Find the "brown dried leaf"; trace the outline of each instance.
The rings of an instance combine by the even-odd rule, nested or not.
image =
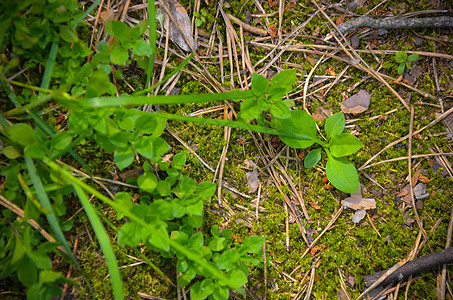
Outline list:
[[[276,35],[278,30],[276,25],[273,24],[269,26],[269,34],[271,38],[274,38]]]
[[[253,169],[255,170],[246,173],[247,185],[248,183],[249,189],[249,193],[255,193],[258,189],[261,182],[258,177],[258,173],[257,169]]]
[[[356,114],[361,113],[365,111],[369,108],[371,97],[371,96],[368,92],[364,90],[360,90],[358,93],[348,98],[342,102],[340,103],[342,111],[345,113],[349,113]]]
[[[347,208],[350,208],[355,210],[364,209],[364,210],[371,209],[375,209],[376,207],[376,203],[375,199],[371,198],[357,198],[349,197],[341,201],[342,205]]]
[[[189,17],[184,7],[179,4],[176,0],[169,0],[165,2],[173,18],[169,17],[166,10],[163,8],[164,16],[164,27],[169,35],[170,39],[176,44],[183,50],[187,52],[192,52],[191,46],[194,52],[197,48],[197,45],[194,40],[192,34],[191,26],[191,22]],[[167,28],[167,19],[169,19],[169,28]],[[174,20],[176,24],[172,21]],[[190,45],[187,43],[189,41]]]
[[[321,208],[317,203],[313,202],[308,202],[310,206],[311,206],[317,210],[320,210]]]
[[[326,68],[326,73],[330,76],[336,76],[335,70],[334,70],[333,66],[330,66],[327,70]]]

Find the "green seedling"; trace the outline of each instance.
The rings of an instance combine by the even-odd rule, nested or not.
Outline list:
[[[262,112],[269,110],[272,119],[269,125],[278,130],[278,134],[283,142],[294,148],[301,149],[307,148],[317,144],[321,146],[310,151],[304,162],[306,169],[314,166],[321,160],[321,148],[327,155],[326,173],[329,180],[337,189],[345,192],[352,193],[356,191],[359,183],[357,171],[353,164],[343,157],[353,154],[361,148],[362,144],[358,138],[351,134],[343,132],[345,124],[344,114],[338,113],[329,118],[325,124],[326,139],[323,141],[318,138],[316,124],[312,116],[302,110],[289,110],[295,104],[289,99],[281,101],[282,97],[289,92],[296,79],[296,70],[285,70],[274,76],[270,83],[260,75],[256,74],[252,75],[252,92],[255,96],[244,101],[241,105],[241,117],[248,120],[257,118],[258,122],[263,121]],[[288,133],[297,135],[297,137],[290,137]]]
[[[419,55],[417,54],[412,54],[408,56],[408,54],[406,52],[402,51],[395,53],[395,59],[398,64],[399,64],[398,69],[398,73],[399,75],[403,74],[404,71],[406,67],[409,69],[411,69],[411,63],[416,61],[419,59]]]
[[[205,9],[201,9],[200,12],[194,12],[195,20],[195,24],[198,28],[199,27],[206,21],[207,14],[207,11]]]

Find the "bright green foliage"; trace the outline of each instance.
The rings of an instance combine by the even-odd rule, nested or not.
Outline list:
[[[395,53],[395,59],[398,64],[398,73],[399,75],[403,74],[404,71],[406,67],[409,69],[411,69],[411,62],[414,62],[418,60],[419,59],[419,55],[417,54],[413,54],[408,56],[406,52],[402,51]]]

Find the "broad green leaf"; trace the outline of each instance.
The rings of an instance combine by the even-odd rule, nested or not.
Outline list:
[[[61,150],[67,147],[71,143],[72,139],[71,135],[69,133],[65,132],[61,132],[52,136],[52,138],[51,143],[54,148],[58,150]]]
[[[409,55],[407,58],[408,63],[409,62],[413,62],[418,60],[419,59],[419,55],[417,54],[411,54],[413,55]]]
[[[229,279],[229,281],[228,286],[233,289],[235,290],[239,290],[243,285],[247,283],[247,278],[245,274],[241,271],[237,269],[236,269],[229,271],[226,275]]]
[[[274,102],[281,101],[281,100],[287,93],[285,89],[281,87],[272,87],[269,92],[269,94],[268,98],[270,102]]]
[[[213,196],[216,190],[217,185],[215,183],[209,182],[203,182],[199,184],[198,184],[195,190],[196,193],[199,198],[203,200],[206,200]]]
[[[279,87],[284,89],[286,94],[290,91],[291,91],[292,84],[296,81],[297,77],[296,73],[296,69],[288,69],[290,70],[285,70],[278,73],[272,78],[271,83],[271,88],[277,88]]]
[[[120,21],[109,20],[106,25],[106,30],[108,34],[119,39],[120,41],[124,42],[128,40],[129,30],[129,26],[124,23]]]
[[[136,151],[145,157],[153,161],[160,160],[160,157],[170,149],[168,145],[164,140],[159,137],[151,136],[141,136],[138,141],[134,143]]]
[[[210,231],[213,237],[220,237],[220,231],[217,225],[215,225],[211,227]]]
[[[405,69],[405,62],[402,62],[398,67],[398,73],[399,75],[403,74],[403,73]]]
[[[287,119],[291,117],[291,112],[287,105],[282,101],[279,100],[271,104],[270,112],[272,116],[281,119]]]
[[[173,167],[178,166],[183,166],[186,162],[186,154],[183,152],[176,154],[173,158],[172,165]]]
[[[137,181],[138,184],[140,188],[141,189],[150,193],[154,191],[156,189],[157,185],[157,178],[155,174],[147,172],[139,177]]]
[[[190,247],[197,250],[201,249],[201,248],[203,245],[203,240],[204,242],[203,235],[201,232],[198,232],[190,237],[189,242],[189,247]]]
[[[164,225],[160,225],[155,227],[155,228],[152,232],[149,241],[152,245],[164,251],[169,251],[170,249],[170,241],[167,230],[166,229]]]
[[[310,168],[314,166],[320,161],[321,157],[321,148],[317,148],[312,150],[311,150],[305,158],[304,161],[304,167],[306,168]]]
[[[134,124],[136,133],[134,134],[149,134],[157,137],[161,135],[165,129],[166,125],[166,119],[159,117],[155,116],[152,114],[146,113],[148,114],[142,114],[136,119]]]
[[[216,300],[228,300],[229,296],[229,290],[227,287],[217,286],[212,295],[213,299]]]
[[[129,147],[123,149],[117,150],[114,151],[114,159],[115,163],[120,170],[121,170],[127,167],[133,162],[134,158],[134,154],[133,150]]]
[[[38,279],[38,273],[37,269],[33,263],[25,256],[20,262],[17,267],[17,276],[21,283],[27,287],[29,287],[35,283]]]
[[[110,58],[112,63],[116,64],[125,65],[126,62],[129,57],[129,53],[127,49],[120,45],[118,45],[114,47],[110,54]]]
[[[303,139],[288,137],[283,134],[279,134],[279,136],[283,142],[293,148],[299,149],[308,147],[312,145],[315,141],[317,131],[315,122],[313,118],[309,114],[304,111],[298,110],[291,110],[291,118],[287,119],[277,120],[273,123],[276,128],[282,132],[286,132],[291,133],[298,134],[304,137],[306,139]]]
[[[396,62],[398,63],[402,63],[406,61],[407,57],[407,53],[403,51],[402,51],[395,53]]]
[[[132,48],[132,52],[136,55],[140,55],[142,56],[151,55],[152,53],[152,49],[150,45],[146,41],[142,40],[138,40],[133,44]]]
[[[9,138],[14,142],[15,142],[22,146],[25,146],[34,142],[33,130],[31,126],[25,123],[16,123],[8,129]]]
[[[268,80],[264,77],[256,73],[252,75],[252,84],[251,88],[254,95],[258,97],[267,93],[269,89],[269,85]]]
[[[191,194],[195,191],[196,187],[196,184],[194,180],[190,177],[186,176],[184,176],[181,181],[180,185],[181,193],[185,196],[187,196]]]
[[[189,267],[189,266],[188,262],[186,258],[182,257],[183,258],[179,258],[177,264],[177,272],[181,272],[181,273],[186,271]]]
[[[209,243],[208,246],[211,250],[215,251],[219,251],[223,250],[225,246],[224,247],[225,238],[221,237],[215,237],[217,238],[213,238]]]
[[[72,43],[77,41],[78,40],[77,33],[73,27],[69,25],[60,25],[59,28],[60,33],[60,37],[65,41],[69,43]]]
[[[146,30],[148,26],[148,19],[144,19],[138,23],[136,26],[129,29],[129,36],[131,41],[137,40]]]
[[[130,222],[122,225],[118,233],[117,241],[120,246],[128,245],[132,247],[136,246],[142,240],[143,236],[139,231],[140,227],[135,224],[137,223]]]
[[[186,286],[194,279],[197,274],[196,275],[196,271],[193,267],[189,267],[189,269],[177,278],[178,284],[181,286]]]
[[[333,186],[341,191],[348,193],[354,193],[357,189],[359,185],[358,173],[355,167],[352,163],[347,160],[343,158],[338,158],[333,156],[328,153],[328,160],[326,166],[326,173],[327,177]]]
[[[251,99],[247,99],[241,103],[241,108],[240,113],[242,118],[248,120],[252,120],[258,117],[261,113],[261,111],[258,106],[258,100],[254,98],[249,98]]]
[[[265,238],[260,236],[253,235],[244,240],[241,250],[241,253],[246,253],[244,252],[251,253],[255,253],[259,251],[262,247],[265,241]]]
[[[115,87],[110,81],[110,79],[106,72],[102,69],[97,69],[99,70],[95,71],[91,77],[88,82],[86,93],[86,97],[89,98],[100,96],[106,93],[111,89],[112,85],[114,89]],[[83,121],[83,116],[82,119]]]
[[[27,253],[28,257],[32,260],[37,268],[42,270],[47,269],[51,269],[52,267],[52,263],[50,259],[44,252],[38,251],[32,251]]]
[[[161,180],[157,182],[157,187],[156,187],[159,194],[163,197],[170,196],[171,194],[171,188],[170,184],[166,181]]]
[[[1,149],[1,154],[2,153],[10,160],[16,159],[16,158],[21,156],[21,154],[14,146],[10,145],[9,145]],[[31,145],[36,145],[37,144],[26,145],[25,152],[25,154],[33,158],[42,158],[44,155],[39,146],[37,148],[39,149],[32,149],[28,150]],[[30,151],[33,154],[37,153],[36,152],[32,150],[39,150],[38,153],[37,151],[38,157],[36,155],[30,155]]]
[[[331,154],[336,157],[341,157],[349,155],[354,153],[358,151],[362,147],[362,143],[358,138],[351,134],[347,133],[343,133],[338,135],[333,136],[329,144]]]
[[[218,258],[216,263],[219,269],[223,270],[227,270],[232,268],[237,261],[241,258],[241,253],[240,255],[239,251],[235,248],[229,250],[222,253]]]
[[[196,203],[187,206],[187,213],[191,215],[200,216],[204,215],[203,214],[203,202],[201,201],[197,201]]]
[[[230,229],[223,229],[221,233],[222,237],[223,237],[228,240],[231,239],[232,235],[232,230]]]
[[[62,278],[62,273],[60,272],[56,272],[49,270],[44,270],[40,272],[39,278],[39,282],[42,283],[49,283],[54,282],[58,279]]]
[[[327,136],[327,140],[328,140],[333,136],[342,133],[344,129],[345,123],[345,118],[343,113],[337,113],[327,119],[324,128],[325,126],[325,131]]]

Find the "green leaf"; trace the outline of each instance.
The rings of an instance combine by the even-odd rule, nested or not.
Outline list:
[[[362,147],[362,143],[358,138],[351,134],[347,133],[343,133],[338,135],[333,136],[329,144],[331,154],[336,157],[341,157],[349,155],[354,153],[358,151]]]
[[[67,132],[61,132],[59,133],[58,133],[53,136],[52,137],[51,143],[54,148],[58,150],[61,150],[67,147],[71,143],[72,139],[71,135]]]
[[[164,197],[172,195],[171,194],[171,188],[170,184],[166,181],[161,180],[157,182],[157,187],[156,187],[159,194]]]
[[[142,114],[136,119],[134,124],[136,129],[135,130],[135,134],[139,135],[140,134],[149,134],[155,136],[159,136],[164,132],[166,125],[166,119],[159,117],[152,115],[154,114],[147,113],[146,114]]]
[[[133,144],[137,152],[154,162],[161,159],[159,158],[164,154],[170,149],[168,145],[162,138],[153,136],[141,136],[138,141]]]
[[[37,268],[43,270],[52,268],[52,263],[50,259],[44,252],[38,251],[32,251],[27,253],[28,257],[32,260]]]
[[[189,247],[197,250],[201,249],[201,248],[203,245],[203,240],[204,242],[203,235],[201,232],[198,232],[190,237],[189,242]]]
[[[135,55],[139,55],[144,56],[153,54],[152,53],[152,49],[150,45],[146,41],[142,40],[138,40],[133,44],[132,51]]]
[[[317,148],[312,150],[311,150],[305,158],[304,161],[304,167],[306,168],[310,168],[314,166],[320,161],[321,157],[321,148]]]
[[[69,43],[72,43],[77,41],[78,39],[77,33],[73,27],[69,25],[60,25],[59,28],[60,33],[60,37],[65,41]]]
[[[128,40],[129,30],[129,26],[128,26],[124,23],[120,21],[109,20],[106,25],[106,30],[108,34],[119,39],[120,41],[124,42]]]
[[[402,51],[395,53],[395,58],[397,63],[404,63],[406,61],[407,57],[407,53],[403,51]]]
[[[407,58],[408,63],[409,62],[413,62],[418,60],[419,59],[419,55],[417,54],[411,54],[413,55],[409,55]]]
[[[140,36],[144,34],[148,26],[148,19],[144,19],[138,23],[136,26],[129,29],[129,36],[131,41],[137,40]]]
[[[180,186],[181,193],[185,196],[192,194],[195,190],[196,188],[196,184],[194,180],[191,177],[185,176],[181,179]]]
[[[155,174],[146,172],[146,173],[142,175],[138,178],[137,182],[140,188],[141,189],[150,193],[154,191],[156,189],[157,185],[157,178]]]
[[[139,244],[143,237],[143,232],[140,232],[140,227],[135,223],[130,222],[122,225],[118,233],[117,241],[120,246],[128,245],[132,247],[134,247]]]
[[[229,271],[226,275],[229,279],[228,286],[233,289],[235,290],[239,290],[243,285],[247,283],[247,278],[245,274],[241,271],[237,269],[236,269]]]
[[[212,197],[214,194],[216,190],[217,186],[215,183],[209,182],[203,182],[199,184],[198,184],[195,190],[196,193],[199,198],[203,200],[206,200]]]
[[[270,112],[272,116],[281,119],[287,119],[291,117],[291,112],[287,105],[282,101],[276,101],[276,102],[271,104]]]
[[[227,287],[217,286],[212,295],[213,299],[216,300],[228,300],[229,296],[229,290]]]
[[[16,159],[17,158],[21,156],[21,154],[14,146],[10,145],[9,145],[1,149],[1,154],[2,153],[10,160]],[[29,152],[31,150],[27,151],[27,150],[31,145],[35,145],[37,144],[32,144],[27,146],[26,146],[25,150],[27,155],[32,157],[33,158],[39,158],[43,157],[43,154],[41,150],[41,147],[39,147],[35,150],[38,150],[39,157],[37,157],[33,155],[30,155]],[[32,151],[33,154],[36,152],[34,151]]]
[[[33,130],[31,126],[25,123],[17,123],[8,128],[9,137],[12,141],[17,143],[22,146],[26,146],[26,145],[34,143],[34,141]]]
[[[260,236],[253,235],[244,240],[241,250],[241,252],[254,253],[258,252],[262,247],[266,239],[265,238]]]
[[[117,150],[114,151],[114,159],[115,163],[120,170],[121,170],[127,167],[133,162],[134,158],[134,154],[133,150],[129,147],[123,149]]]
[[[348,193],[354,193],[357,189],[359,185],[358,173],[356,169],[352,163],[347,160],[343,158],[339,158],[332,156],[328,151],[328,160],[326,166],[326,173],[327,177],[334,187],[341,191]]]
[[[125,65],[126,62],[129,57],[129,55],[128,50],[120,45],[118,45],[114,47],[110,54],[110,58],[112,63],[116,64]]]
[[[241,102],[241,108],[240,113],[242,118],[248,120],[252,120],[258,117],[261,113],[261,111],[258,106],[258,102],[256,98],[251,98]]]
[[[220,237],[220,231],[217,225],[215,225],[211,227],[210,231],[213,237]]]
[[[197,201],[196,203],[187,206],[187,213],[194,216],[202,216],[203,214],[203,202],[201,201]]]
[[[285,89],[281,87],[272,87],[269,92],[269,96],[268,99],[271,103],[272,102],[280,101],[287,93]]]
[[[278,73],[272,78],[271,83],[271,88],[282,88],[285,90],[285,94],[286,94],[290,91],[291,91],[292,84],[296,81],[297,77],[296,73],[296,69],[288,69],[290,70],[285,70]]]
[[[60,272],[56,272],[49,270],[44,270],[40,272],[39,278],[39,282],[42,283],[49,283],[54,282],[59,279],[62,278],[62,273]]]
[[[214,238],[209,242],[208,247],[213,251],[220,251],[224,249],[225,248],[224,241],[225,243],[225,238],[221,237],[218,237]]]
[[[405,62],[402,62],[398,67],[398,73],[399,75],[403,74],[403,73],[405,69]]]
[[[327,119],[324,127],[327,137],[328,141],[332,136],[342,133],[344,129],[345,123],[345,118],[343,113],[337,113]]]
[[[223,229],[221,234],[222,236],[223,237],[228,240],[232,238],[232,230],[230,229]]]
[[[173,167],[177,166],[178,167],[183,166],[186,162],[186,154],[183,152],[179,153],[177,153],[173,158],[172,165]]]
[[[293,148],[301,149],[302,148],[306,148],[312,145],[315,141],[317,131],[315,122],[313,118],[309,114],[304,111],[298,110],[291,110],[291,118],[279,120],[274,123],[279,131],[285,132],[299,134],[306,139],[302,139],[297,138],[287,137],[283,134],[279,134],[279,136],[283,142]]]
[[[269,89],[269,85],[268,80],[264,77],[256,73],[252,75],[252,87],[251,85],[252,92],[256,97],[263,95],[267,93]]]
[[[164,225],[160,225],[155,227],[155,228],[152,232],[149,241],[152,245],[160,249],[165,251],[169,251],[170,249],[170,241],[167,230],[166,229]]]

